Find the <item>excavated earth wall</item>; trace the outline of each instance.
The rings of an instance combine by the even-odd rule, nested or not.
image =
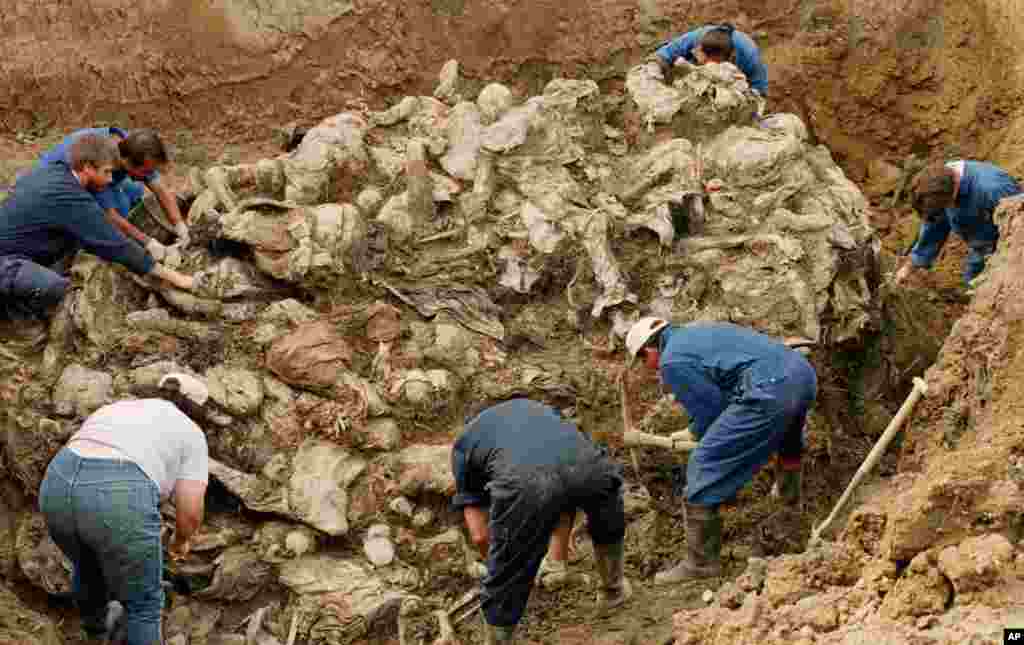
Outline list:
[[[606,0],[588,3],[527,0],[476,3],[459,0],[304,0],[295,3],[276,0],[160,0],[69,3],[56,0],[32,0],[15,4],[0,17],[0,128],[13,132],[49,125],[71,126],[103,120],[160,127],[186,127],[237,136],[295,120],[310,124],[350,106],[429,91],[443,62],[455,57],[469,80],[506,82],[524,96],[535,94],[553,77],[586,77],[615,86],[641,56],[675,33],[700,22],[729,20],[756,36],[771,71],[773,108],[800,114],[815,136],[828,143],[854,180],[864,179],[872,161],[942,150],[993,159],[1016,171],[1024,138],[1020,96],[1022,61],[1015,54],[1024,35],[1018,22],[1021,0],[984,0],[968,3],[922,0],[894,3],[878,0],[784,0],[671,2],[667,0]]]

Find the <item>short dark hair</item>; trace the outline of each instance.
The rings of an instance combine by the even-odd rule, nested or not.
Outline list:
[[[926,167],[913,179],[911,189],[912,204],[915,210],[924,217],[931,212],[948,206],[953,199],[956,184],[954,170],[941,162],[937,162]]]
[[[98,167],[105,164],[113,164],[118,157],[118,147],[112,139],[104,135],[89,133],[75,138],[70,147],[68,154],[68,160],[73,170],[80,171],[87,165]]]
[[[148,159],[159,165],[167,163],[169,158],[163,142],[156,132],[151,130],[135,130],[130,133],[127,138],[123,139],[118,145],[121,157],[126,160],[133,166],[142,166]]]
[[[734,30],[731,25],[724,25],[710,29],[701,37],[700,46],[705,55],[717,61],[727,61],[732,58],[734,51],[732,36]]]

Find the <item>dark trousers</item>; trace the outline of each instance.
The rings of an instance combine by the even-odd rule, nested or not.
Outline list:
[[[511,481],[494,481],[490,486],[491,500],[489,525],[490,539],[487,576],[483,580],[482,605],[488,623],[497,626],[515,626],[523,614],[542,560],[547,552],[550,540],[562,514],[580,508],[587,517],[588,529],[594,543],[604,545],[621,543],[625,534],[625,527],[621,473],[615,464],[603,457],[594,462],[555,469],[525,470]]]
[[[158,487],[135,463],[124,459],[84,458],[64,447],[49,464],[40,491],[40,506],[52,538],[74,565],[72,593],[81,612],[83,629],[95,635],[103,632],[107,603],[117,599],[124,607],[127,645],[159,645],[161,641],[161,611],[163,606],[161,528]]]
[[[15,320],[43,319],[62,300],[70,283],[69,279],[22,256],[0,256],[0,319]]]

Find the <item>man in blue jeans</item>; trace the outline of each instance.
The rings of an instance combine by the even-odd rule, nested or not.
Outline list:
[[[121,264],[136,274],[153,276],[184,290],[192,290],[195,286],[192,278],[165,267],[139,246],[127,238],[110,223],[91,193],[101,191],[110,183],[114,164],[119,154],[116,145],[107,137],[89,133],[77,138],[69,148],[66,157],[51,164],[39,165],[16,183],[13,193],[0,206],[0,319],[27,321],[44,319],[63,297],[69,285],[68,279],[52,268],[82,249],[104,259]]]
[[[775,453],[780,457],[779,493],[784,505],[799,505],[803,426],[817,394],[816,371],[801,354],[766,335],[728,323],[698,322],[676,327],[657,317],[645,317],[636,322],[627,334],[626,347],[633,359],[640,356],[648,368],[658,370],[661,378],[691,417],[690,430],[699,443],[688,459],[685,509],[686,557],[675,567],[654,576],[656,585],[720,576],[721,523],[718,506],[732,498]]]
[[[963,270],[963,282],[968,284],[982,272],[989,256],[995,252],[999,233],[992,216],[1001,199],[1022,193],[1021,188],[1014,178],[995,165],[974,161],[953,161],[929,166],[914,178],[911,188],[912,202],[922,221],[917,239],[910,253],[910,262],[904,264],[897,272],[895,282],[900,285],[915,269],[928,268],[934,263],[951,232],[955,232],[966,241],[969,251]]]
[[[452,449],[452,467],[457,489],[451,506],[462,511],[472,539],[487,561],[488,572],[482,583],[482,608],[485,620],[485,644],[513,644],[515,628],[523,615],[536,575],[561,518],[580,507],[587,518],[598,570],[602,581],[601,602],[603,610],[619,606],[632,594],[623,572],[625,523],[620,468],[552,407],[526,399],[515,399],[489,407],[469,422]]]
[[[94,197],[113,225],[125,235],[139,243],[158,261],[163,260],[166,253],[164,245],[141,231],[128,220],[129,212],[143,201],[144,186],[153,192],[178,236],[178,243],[187,246],[189,239],[189,233],[174,193],[163,185],[159,172],[169,161],[166,149],[161,139],[155,132],[148,130],[137,130],[129,133],[119,127],[104,127],[78,130],[69,135],[59,144],[47,151],[39,160],[39,165],[49,165],[63,161],[67,162],[69,149],[76,139],[86,134],[100,135],[114,139],[120,154],[115,160],[111,181],[107,186],[94,190]]]
[[[723,25],[709,25],[690,31],[664,45],[655,52],[655,58],[670,83],[672,71],[676,59],[683,58],[693,64],[732,62],[744,73],[751,89],[763,98],[767,98],[768,84],[767,68],[761,60],[758,47],[748,35],[727,24]]]
[[[205,434],[182,410],[196,414],[209,396],[202,382],[181,373],[165,376],[160,383],[165,399],[124,400],[96,410],[49,464],[38,496],[50,536],[74,565],[72,594],[81,613],[81,622],[88,638],[104,637],[108,602],[116,599],[124,608],[126,645],[161,645],[161,629],[163,560],[159,503],[173,497],[176,509],[176,530],[168,550],[171,558],[184,558],[188,551],[189,541],[202,522],[208,475],[208,455]]]

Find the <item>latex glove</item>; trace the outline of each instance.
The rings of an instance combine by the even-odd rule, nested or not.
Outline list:
[[[146,243],[144,249],[152,256],[155,261],[160,262],[166,257],[167,251],[167,247],[154,238],[150,238]]]
[[[175,231],[178,239],[177,241],[177,245],[184,249],[188,246],[190,241],[189,232],[187,225],[183,220],[175,225]]]

